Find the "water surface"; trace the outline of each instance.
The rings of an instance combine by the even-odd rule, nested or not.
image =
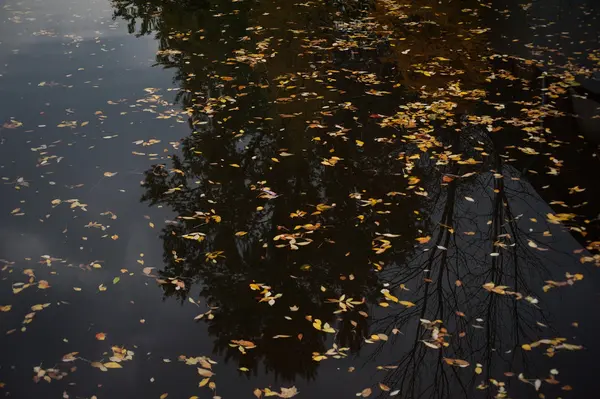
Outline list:
[[[12,398],[236,398],[268,396],[318,398],[359,397],[452,398],[593,397],[597,356],[599,236],[598,131],[599,9],[592,1],[530,3],[461,1],[252,1],[25,0],[7,2],[0,10],[0,310],[0,389]]]

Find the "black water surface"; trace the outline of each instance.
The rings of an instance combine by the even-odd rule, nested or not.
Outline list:
[[[598,7],[593,1],[499,2],[417,0],[413,1],[139,0],[26,0],[6,2],[0,9],[0,257],[0,393],[13,398],[223,398],[247,398],[274,393],[305,398],[385,397],[416,398],[594,397],[598,354],[600,237],[598,93],[594,91],[600,58]],[[101,369],[110,360],[122,367]],[[127,360],[114,354],[129,351]]]

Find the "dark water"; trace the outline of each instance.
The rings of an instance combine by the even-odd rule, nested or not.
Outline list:
[[[599,146],[597,75],[600,57],[598,7],[593,1],[506,2],[448,1],[377,2],[327,1],[115,1],[9,1],[0,7],[0,310],[0,393],[13,398],[228,398],[250,398],[254,395],[309,398],[379,397],[422,398],[595,397],[599,327]]]

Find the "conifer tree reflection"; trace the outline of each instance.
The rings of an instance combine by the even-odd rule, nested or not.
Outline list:
[[[290,47],[289,54],[278,54],[267,68],[224,60],[223,54],[234,54],[239,45],[235,37],[219,48],[197,36],[198,29],[208,36],[224,23],[239,24],[249,18],[243,9],[218,21],[187,15],[178,20],[173,5],[142,6],[120,2],[115,15],[129,20],[132,31],[141,17],[140,34],[155,32],[160,42],[158,63],[178,69],[175,80],[183,87],[178,101],[188,112],[192,133],[181,141],[181,153],[173,155],[169,165],[156,165],[145,173],[146,201],[171,208],[180,216],[162,231],[165,267],[159,272],[162,279],[178,279],[186,285],[162,284],[165,294],[183,300],[196,284],[212,310],[213,319],[205,318],[211,335],[215,337],[215,351],[235,360],[242,366],[257,371],[259,362],[285,380],[293,380],[296,375],[313,378],[319,363],[312,360],[312,353],[327,351],[329,336],[315,329],[307,316],[333,324],[337,330],[334,339],[338,346],[358,350],[369,327],[358,311],[365,308],[363,301],[374,301],[380,288],[375,271],[413,246],[414,220],[401,209],[414,206],[414,200],[387,195],[392,191],[402,191],[407,184],[400,165],[391,161],[393,146],[373,146],[368,152],[355,144],[361,133],[346,126],[354,123],[355,107],[344,102],[338,92],[323,92],[321,83],[313,81],[322,74],[301,76],[281,75],[291,68],[309,70],[322,56],[299,58],[297,44]],[[277,84],[283,80],[297,80],[306,94],[306,100],[287,102]],[[249,288],[253,282],[269,286],[274,295],[283,294],[272,306],[259,300],[262,296]],[[344,295],[358,303],[349,311],[333,315],[336,305],[327,301]],[[243,338],[257,344],[244,355],[229,343]],[[308,23],[323,24],[323,14],[312,12],[307,16]],[[208,25],[181,26],[173,22],[204,20]],[[379,256],[372,245],[391,241]],[[400,233],[403,239],[386,240],[382,233]],[[289,117],[297,115],[318,115],[307,127],[306,117]],[[192,32],[182,41],[176,32]],[[285,42],[276,51],[286,51]],[[279,334],[291,337],[272,339]]]

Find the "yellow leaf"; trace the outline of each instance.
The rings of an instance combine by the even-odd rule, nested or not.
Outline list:
[[[260,389],[256,388],[253,392],[253,394],[257,397],[255,398],[260,398],[262,395],[262,391]]]
[[[388,340],[388,336],[386,334],[380,333],[378,334],[377,335],[378,339],[381,340],[386,341]]]
[[[200,376],[209,378],[214,375],[210,370],[208,370],[201,368],[197,368],[198,373]]]
[[[210,378],[205,378],[199,383],[199,387],[203,387],[203,386],[207,385],[210,380]]]
[[[527,351],[531,351],[532,349],[531,345],[527,344],[523,344],[522,347],[523,350]]]
[[[362,390],[361,395],[362,397],[366,397],[370,396],[372,392],[371,388],[366,388]]]
[[[104,172],[103,176],[104,175],[106,177],[111,177],[115,176],[118,172]]]
[[[122,367],[119,363],[113,362],[108,362],[103,364],[105,368],[113,369],[122,368]]]
[[[49,306],[51,304],[47,303],[45,304],[37,304],[32,306],[31,309],[33,311],[40,311],[45,308]]]
[[[107,370],[107,369],[102,363],[98,362],[93,362],[92,361],[91,366],[100,369],[102,371],[106,372]]]
[[[398,298],[393,295],[391,295],[387,289],[383,289],[382,292],[384,295],[386,299],[396,302],[399,302]]]
[[[364,142],[360,140],[356,140],[356,144],[358,147],[362,147],[364,144]]]
[[[414,303],[407,301],[402,301],[398,302],[402,305],[403,305],[407,307],[411,307],[416,306]]]
[[[106,336],[106,334],[104,333],[97,333],[95,336],[97,340],[105,340]]]
[[[431,238],[430,236],[424,236],[426,237],[422,237],[416,238],[416,242],[417,240],[420,244],[424,244],[429,242]]]
[[[160,397],[160,399],[164,399],[168,397],[168,393],[163,393]]]

